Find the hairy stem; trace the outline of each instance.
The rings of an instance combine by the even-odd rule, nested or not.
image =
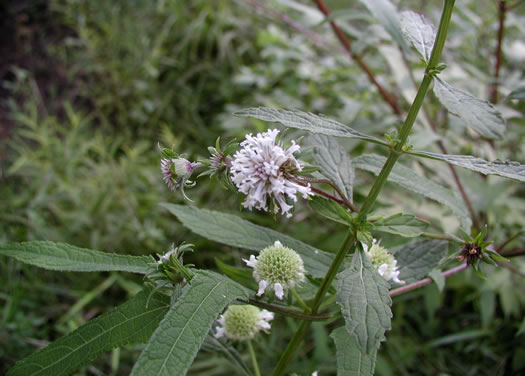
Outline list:
[[[424,279],[399,288],[390,291],[389,294],[390,296],[394,296],[402,294],[424,286],[430,284],[433,280],[430,278],[426,278]],[[443,273],[443,277],[446,278],[452,275],[467,269],[468,265],[466,263],[458,266]]]
[[[313,178],[305,176],[298,176],[298,179],[308,182],[313,183],[320,183],[329,184],[338,194],[341,198],[341,200],[334,200],[337,202],[344,205],[349,209],[354,212],[359,212],[359,209],[353,204],[349,200],[339,187],[332,180],[328,179],[321,179]],[[326,194],[322,194],[325,197],[333,199],[333,196]],[[321,194],[319,191],[313,188],[312,187],[312,191],[316,192]],[[296,180],[296,182],[300,182]]]
[[[358,218],[365,219],[370,212],[394,165],[401,154],[404,146],[421,107],[425,96],[433,79],[433,72],[440,60],[447,34],[451,16],[453,11],[455,0],[445,0],[439,27],[429,63],[422,82],[399,134],[399,142],[391,150],[388,158],[366,199],[364,204],[359,213]],[[344,241],[322,282],[311,306],[311,311],[314,315],[317,311],[336,274],[339,270],[349,249],[355,249],[356,243],[356,234],[350,228]],[[273,373],[273,376],[279,376],[283,374],[289,362],[298,348],[310,326],[310,322],[303,321],[282,355]]]

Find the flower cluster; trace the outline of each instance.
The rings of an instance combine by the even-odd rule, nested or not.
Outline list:
[[[182,192],[185,186],[191,186],[193,183],[189,179],[193,173],[194,169],[201,166],[201,163],[197,162],[191,162],[183,158],[180,157],[176,158],[161,158],[161,168],[163,179],[170,189],[174,191],[180,188]]]
[[[274,318],[274,314],[266,310],[260,310],[256,307],[249,305],[231,305],[217,321],[219,325],[216,330],[215,337],[219,338],[224,336],[232,340],[243,341],[251,339],[261,330],[269,330],[271,327],[269,323]]]
[[[305,279],[305,271],[302,259],[295,251],[282,245],[278,240],[273,245],[265,248],[259,252],[258,258],[252,254],[248,260],[242,259],[246,264],[254,269],[253,275],[259,286],[257,296],[261,296],[264,292],[273,290],[276,297],[282,300],[289,289],[294,288],[296,284]]]
[[[271,129],[266,132],[257,134],[254,138],[251,134],[247,135],[245,140],[240,144],[242,148],[234,154],[230,169],[231,179],[239,191],[247,196],[242,205],[246,208],[250,209],[254,208],[267,211],[269,202],[273,203],[275,214],[281,209],[281,214],[291,217],[292,205],[288,204],[286,198],[295,202],[299,193],[305,198],[312,194],[310,184],[302,185],[294,180],[295,174],[303,169],[296,159],[293,154],[299,150],[300,146],[293,141],[291,146],[285,150],[276,140],[279,130]]]
[[[377,268],[379,274],[387,281],[392,280],[397,283],[402,284],[406,282],[399,280],[399,275],[400,273],[397,266],[397,261],[394,257],[388,250],[383,247],[374,239],[373,242],[372,247],[368,248],[366,244],[362,243],[363,248],[366,254],[373,266]]]

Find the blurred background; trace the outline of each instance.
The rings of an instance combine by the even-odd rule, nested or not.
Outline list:
[[[111,0],[2,0],[0,10],[0,243],[41,239],[70,243],[82,247],[129,254],[163,254],[172,243],[193,242],[197,251],[187,260],[202,268],[216,268],[215,258],[239,267],[242,251],[210,242],[192,234],[157,204],[161,202],[183,202],[180,194],[168,191],[160,176],[158,144],[171,147],[191,159],[207,156],[207,148],[218,136],[227,139],[266,129],[267,124],[231,116],[236,109],[254,106],[278,106],[322,113],[378,137],[393,130],[398,121],[356,64],[345,55],[314,3],[306,0]],[[433,285],[393,299],[394,326],[378,356],[377,375],[516,375],[525,373],[525,286],[522,275],[494,268],[485,282],[467,272],[449,279],[443,294]],[[140,276],[105,273],[74,274],[45,271],[2,257],[0,261],[0,375],[22,358],[113,307],[140,290]],[[477,97],[489,99],[499,23],[498,2],[490,0],[458,0],[444,56],[448,76]],[[490,160],[498,158],[525,161],[524,101],[505,101],[505,96],[525,83],[525,6],[517,6],[506,13],[499,106],[509,125],[505,140],[481,145],[475,137],[458,137],[448,143],[451,152],[478,155]],[[412,51],[401,51],[360,1],[325,1],[333,10],[342,10],[337,19],[379,79],[397,98],[404,110],[413,97],[414,85],[409,73],[421,74],[422,66]],[[273,217],[253,212],[238,212],[240,198],[205,179],[188,193],[196,205],[236,213],[252,221],[281,231],[328,251],[335,251],[345,233],[344,227],[315,217],[306,204],[298,207],[293,219],[276,221]],[[488,179],[461,171],[474,202],[486,215],[492,238],[498,244],[525,227],[525,191],[522,184],[498,178]],[[442,232],[457,229],[457,219],[438,205],[387,185],[384,201],[378,202],[384,213],[395,212],[423,213]],[[317,369],[322,376],[335,374],[333,345],[328,330],[315,324],[295,372],[306,375]],[[76,375],[128,375],[141,346],[130,346],[104,355]],[[190,375],[233,375],[236,371],[224,357],[201,350]],[[258,343],[262,369],[270,370],[287,340],[287,331],[275,331]],[[441,8],[440,1],[392,1],[401,10],[411,9],[425,13],[437,25]],[[432,151],[434,140],[423,125],[416,125],[411,144]],[[354,188],[354,199],[358,204],[367,193],[373,176],[359,172]],[[441,184],[452,187],[445,166],[438,166],[428,175]],[[353,155],[372,151],[373,147],[353,140],[344,143]],[[444,116],[434,98],[429,98],[431,118]],[[465,134],[469,132],[450,119],[451,134]],[[517,237],[508,247],[523,247],[523,237]],[[279,319],[279,325],[297,326],[293,320]],[[401,240],[386,238],[383,243],[393,247]],[[515,261],[518,269],[525,271],[522,261]],[[421,174],[428,174],[428,167],[419,166]]]

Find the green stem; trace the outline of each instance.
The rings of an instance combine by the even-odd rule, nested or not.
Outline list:
[[[252,362],[255,374],[255,376],[261,376],[258,364],[251,340],[248,340],[248,346]]]
[[[399,142],[392,148],[385,164],[370,191],[359,213],[358,218],[364,221],[371,210],[391,171],[400,155],[402,154],[403,148],[421,107],[425,96],[432,82],[435,69],[440,60],[446,38],[455,0],[445,0],[440,23],[433,50],[422,82],[399,133]],[[342,245],[322,282],[312,304],[311,309],[312,314],[316,313],[324,296],[328,290],[336,274],[339,270],[349,249],[355,249],[356,243],[356,235],[350,228]],[[278,363],[273,373],[273,376],[282,376],[290,360],[302,341],[306,332],[311,325],[311,321],[303,321],[285,350]]]
[[[342,245],[323,280],[315,297],[311,307],[311,312],[315,315],[320,305],[322,299],[328,290],[337,272],[342,264],[347,253],[349,244],[353,243],[351,247],[353,249],[355,246],[355,235],[353,231],[349,230]],[[298,348],[304,337],[306,332],[311,325],[311,321],[303,321],[300,325],[294,336],[281,357],[273,373],[274,376],[279,376],[283,374],[288,363]]]
[[[294,288],[291,288],[290,290],[292,294],[299,304],[303,308],[305,312],[310,312],[310,308],[308,306]]]

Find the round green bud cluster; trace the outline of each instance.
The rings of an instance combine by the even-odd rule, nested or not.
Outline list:
[[[274,290],[275,294],[279,299],[283,298],[288,289],[296,287],[294,286],[305,279],[305,271],[303,261],[299,255],[294,250],[284,246],[277,240],[273,245],[262,250],[257,257],[251,255],[249,260],[244,260],[247,265],[254,268],[253,276],[259,284],[258,296],[262,295],[266,290]]]
[[[397,266],[397,261],[394,257],[388,250],[377,243],[375,238],[372,245],[369,250],[368,246],[364,244],[363,245],[365,252],[373,266],[377,268],[379,274],[386,280],[393,280],[394,282],[402,284],[404,281],[399,280],[399,275],[400,273]]]
[[[224,336],[230,339],[238,341],[243,341],[251,339],[261,330],[268,330],[272,327],[267,323],[273,319],[273,313],[265,310],[260,310],[256,307],[249,305],[233,305],[228,307],[224,314],[220,316],[218,321],[219,325],[216,330],[215,337],[219,338]]]

